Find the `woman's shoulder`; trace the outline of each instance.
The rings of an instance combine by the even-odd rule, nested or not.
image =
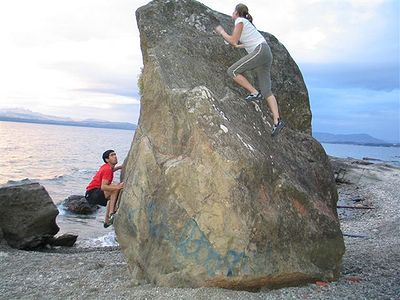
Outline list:
[[[246,24],[246,22],[249,22],[246,18],[242,17],[238,17],[237,19],[236,17],[235,24],[236,26],[238,23],[242,23]]]

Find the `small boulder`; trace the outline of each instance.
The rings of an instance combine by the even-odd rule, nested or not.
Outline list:
[[[89,204],[85,197],[81,195],[71,195],[62,202],[63,207],[66,211],[71,212],[75,214],[85,214],[85,215],[94,213],[97,211],[98,207],[97,205],[93,205]]]
[[[22,249],[32,249],[45,245],[49,239],[53,237],[59,230],[55,220],[59,212],[56,206],[53,202],[45,188],[38,183],[24,181],[5,185],[0,188],[0,230],[5,241],[12,247]]]
[[[48,241],[48,244],[52,246],[53,246],[72,247],[75,243],[78,237],[78,235],[70,234],[67,233],[57,237],[54,237]]]

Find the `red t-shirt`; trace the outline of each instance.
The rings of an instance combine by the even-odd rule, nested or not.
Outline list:
[[[95,175],[92,180],[86,188],[86,192],[87,191],[97,188],[99,189],[101,188],[102,180],[107,180],[111,183],[113,179],[113,171],[110,165],[106,163],[102,165]]]

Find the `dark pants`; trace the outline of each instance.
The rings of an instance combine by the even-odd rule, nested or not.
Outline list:
[[[100,190],[102,189],[95,188],[86,192],[85,197],[89,204],[93,205],[97,205],[106,206],[108,201],[105,196],[104,191]]]

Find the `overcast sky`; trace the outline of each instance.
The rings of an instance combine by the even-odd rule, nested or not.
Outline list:
[[[134,13],[136,9],[149,2],[138,0],[73,0],[65,1],[43,0],[7,0],[0,2],[0,108],[23,108],[42,113],[77,119],[92,118],[136,123],[139,115],[139,101],[137,79],[142,63],[139,37]],[[270,32],[282,42],[301,69],[309,91],[313,118],[313,130],[335,133],[368,133],[378,138],[390,141],[399,140],[400,91],[399,82],[399,0],[256,0],[246,2],[259,30]],[[211,8],[230,15],[238,1],[225,1],[205,0],[200,1]]]

